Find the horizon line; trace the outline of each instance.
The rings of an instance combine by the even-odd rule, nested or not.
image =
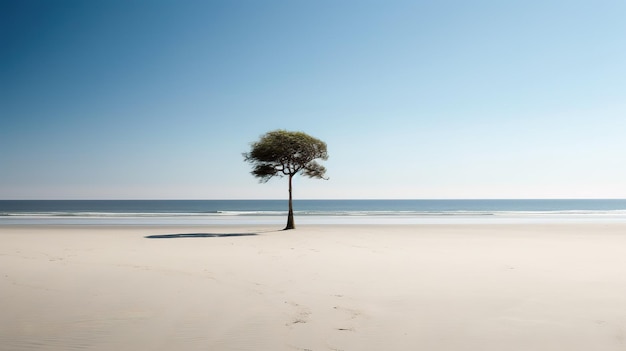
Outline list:
[[[532,198],[527,198],[297,198],[292,201],[384,201],[465,201],[488,200],[626,200],[626,197],[622,198],[589,197],[581,198],[577,197],[567,198],[545,197],[547,198]],[[285,198],[234,198],[230,199],[220,198],[195,199],[175,198],[157,198],[153,199],[147,198],[61,198],[40,199],[34,198],[14,199],[0,199],[0,201],[289,201]]]

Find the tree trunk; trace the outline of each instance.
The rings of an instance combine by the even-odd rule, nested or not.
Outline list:
[[[287,224],[284,230],[295,229],[294,217],[293,213],[292,194],[292,181],[293,175],[289,174],[289,198],[288,205],[289,207]]]

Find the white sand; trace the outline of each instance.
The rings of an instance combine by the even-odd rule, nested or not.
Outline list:
[[[577,351],[626,350],[626,224],[597,224],[570,225],[500,224],[484,225],[304,226],[289,232],[250,227],[0,227],[0,350],[412,350]],[[144,238],[149,235],[208,233],[255,233],[260,235],[214,237]]]

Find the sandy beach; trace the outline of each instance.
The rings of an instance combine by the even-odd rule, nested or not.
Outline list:
[[[626,223],[588,223],[582,224],[378,225],[300,226],[296,231],[281,231],[274,227],[230,226],[147,227],[61,226],[2,226],[0,230],[0,350],[366,350],[549,350],[626,350]]]

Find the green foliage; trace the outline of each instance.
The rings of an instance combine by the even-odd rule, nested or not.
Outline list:
[[[324,178],[326,168],[315,161],[316,159],[327,160],[328,156],[326,143],[309,135],[302,132],[294,132],[283,130],[276,130],[267,133],[261,136],[260,140],[252,143],[250,152],[243,154],[245,160],[253,165],[252,174],[260,179],[261,182],[266,182],[270,179],[275,176],[281,177],[286,175],[291,177],[298,173],[300,173],[311,178]]]

